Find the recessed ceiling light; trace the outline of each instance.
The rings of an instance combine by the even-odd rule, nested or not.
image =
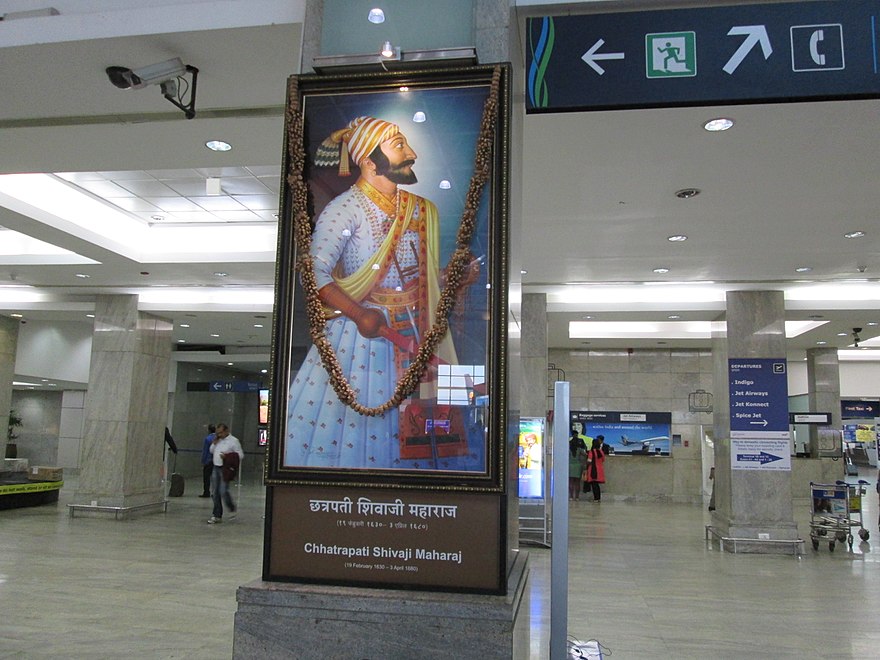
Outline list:
[[[221,277],[227,277],[228,275],[228,273],[224,272],[213,272],[214,276]]]
[[[823,340],[816,341],[816,344],[819,345],[826,345],[827,343],[827,342]]]
[[[683,235],[672,235],[667,238],[668,241],[673,242],[682,242],[687,240],[687,236]]]
[[[190,324],[182,323],[178,325],[182,328],[187,328],[191,327]]]
[[[184,339],[179,339],[178,338],[177,343],[183,344],[181,343],[186,343]]]
[[[685,188],[675,192],[675,196],[681,199],[689,199],[695,197],[701,193],[701,189],[691,188]]]
[[[666,267],[658,267],[653,269],[653,272],[659,274],[664,274],[668,273],[670,269]]]
[[[13,313],[9,315],[14,318],[23,318],[23,315],[19,313]]]
[[[86,314],[85,316],[88,318],[95,318],[95,314]]]
[[[587,320],[589,320],[593,318],[593,316],[589,315],[586,315],[582,316],[582,319]]]
[[[384,11],[380,8],[372,8],[369,12],[368,17],[368,21],[375,24],[380,24],[384,22],[385,18]]]
[[[210,140],[205,143],[206,147],[211,150],[217,152],[226,152],[232,150],[232,145],[224,141],[220,140]]]
[[[261,368],[260,373],[264,374],[268,373],[268,370],[266,369],[262,369]]]
[[[878,324],[878,322],[867,322],[866,325],[869,326],[877,326]]]
[[[848,333],[844,332],[841,332],[836,334],[840,337],[844,337],[848,336]]]
[[[234,366],[234,363],[232,362],[227,362],[227,366]]]
[[[263,324],[254,324],[253,327],[258,328],[262,328],[264,327]]]
[[[90,275],[82,273],[77,273],[74,275],[78,278],[86,279],[91,277],[90,276]]]
[[[451,182],[445,179],[440,181],[438,185],[439,188],[443,190],[447,190],[451,189]]]
[[[209,335],[214,338],[219,338],[220,336],[219,334],[213,333]]]
[[[866,235],[865,231],[857,230],[844,234],[845,238],[852,239],[861,238]]]
[[[680,315],[676,315],[674,314],[672,315],[668,315],[668,317],[667,318],[671,320],[679,319],[681,318]]]
[[[725,131],[734,126],[734,120],[722,117],[713,119],[706,122],[703,127],[706,131],[713,132]]]
[[[528,271],[524,269],[521,269],[521,275],[529,274],[528,273]]]
[[[810,272],[812,271],[812,267],[806,266],[796,267],[795,271],[799,273],[803,273]]]

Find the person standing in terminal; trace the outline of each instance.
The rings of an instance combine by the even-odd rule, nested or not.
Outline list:
[[[210,488],[211,482],[211,477],[213,470],[213,459],[211,451],[211,446],[216,436],[216,426],[210,423],[207,427],[209,433],[204,439],[201,460],[203,467],[203,493],[198,497],[206,498],[211,496]]]
[[[573,428],[569,444],[569,500],[579,500],[580,498],[582,476],[587,463],[587,452],[583,441],[577,435]]]
[[[610,450],[609,446],[604,443],[604,435],[599,434],[594,440],[592,448],[587,453],[587,458],[586,481],[590,486],[593,496],[593,501],[597,502],[601,501],[601,484],[605,483],[604,461]]]
[[[240,461],[244,456],[239,440],[230,434],[228,426],[224,422],[216,425],[215,437],[211,445],[211,450],[213,461],[212,481],[213,515],[207,522],[213,524],[222,522],[224,501],[230,512],[230,518],[235,516],[236,507],[228,488],[228,484],[223,477],[224,455],[228,453],[237,453]]]

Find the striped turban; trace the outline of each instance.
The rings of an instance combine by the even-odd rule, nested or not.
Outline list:
[[[334,166],[339,164],[339,176],[346,176],[350,174],[349,165],[349,155],[356,165],[360,166],[361,162],[378,146],[383,142],[397,135],[400,131],[399,126],[387,121],[367,116],[361,116],[351,121],[348,126],[333,133],[318,147],[315,159],[316,166]]]

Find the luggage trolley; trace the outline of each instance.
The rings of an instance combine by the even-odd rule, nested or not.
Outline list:
[[[858,484],[848,484],[843,481],[838,481],[834,484],[818,484],[811,482],[811,509],[810,536],[814,550],[818,550],[821,541],[827,540],[829,549],[832,553],[837,542],[847,542],[851,550],[854,541],[850,528],[857,525],[860,529],[858,533],[863,542],[869,539],[869,532],[862,525],[861,501],[865,491],[866,481],[860,479]]]

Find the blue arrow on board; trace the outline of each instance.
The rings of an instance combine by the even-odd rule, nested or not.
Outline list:
[[[763,465],[772,462],[779,460],[782,460],[782,457],[767,453],[767,452],[762,451],[757,454],[737,454],[737,461],[744,462],[758,462]]]

